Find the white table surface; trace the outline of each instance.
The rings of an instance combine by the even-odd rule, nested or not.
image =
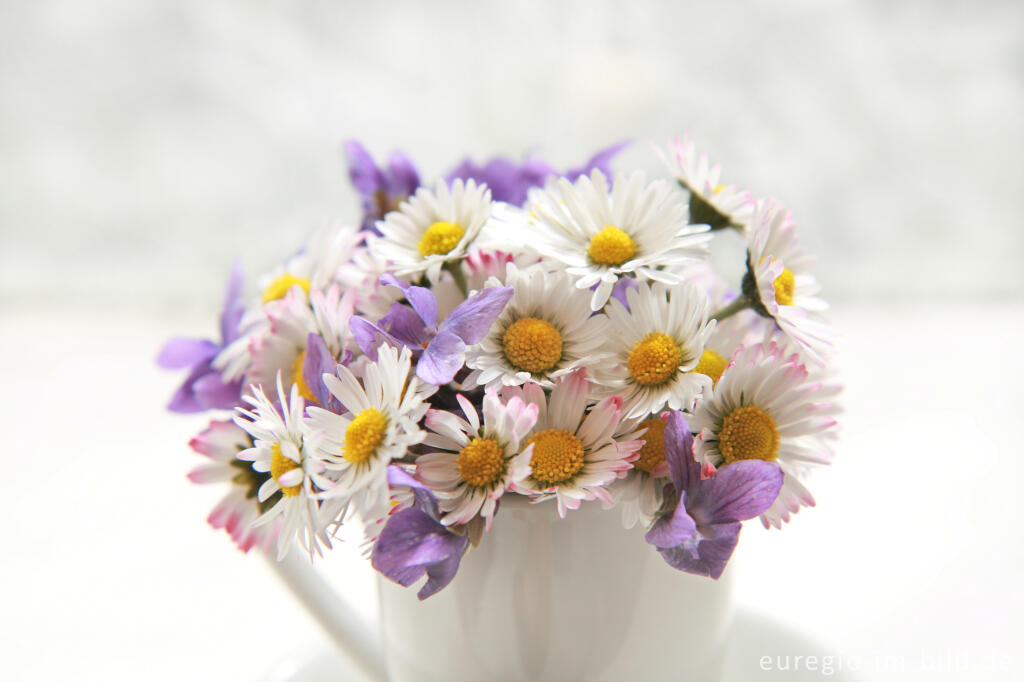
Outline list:
[[[260,680],[282,675],[331,645],[313,620],[299,608],[260,556],[244,556],[203,522],[220,491],[190,484],[184,474],[200,460],[185,445],[204,420],[165,414],[161,409],[181,376],[156,371],[152,360],[166,336],[212,331],[213,319],[100,314],[93,311],[5,311],[1,318],[0,351],[7,360],[0,395],[6,488],[0,503],[6,549],[0,555],[0,658],[6,680]],[[1020,524],[1024,451],[1020,447],[1024,304],[980,306],[967,301],[941,306],[906,303],[839,305],[833,318],[846,335],[841,361],[847,411],[836,465],[813,480],[818,508],[803,511],[781,533],[748,523],[733,563],[741,612],[800,636],[808,655],[837,655],[860,666],[866,680],[1002,680],[1024,677]],[[353,593],[363,609],[373,610],[372,577],[352,548],[342,548]],[[747,633],[750,654],[774,656],[772,633],[766,633],[763,646]]]

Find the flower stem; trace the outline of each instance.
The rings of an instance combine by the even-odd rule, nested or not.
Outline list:
[[[463,296],[468,296],[468,287],[466,279],[461,267],[461,261],[453,261],[446,264],[445,268],[452,276]]]
[[[751,307],[751,300],[746,296],[741,294],[732,302],[712,315],[711,318],[720,321],[725,319],[741,311]]]

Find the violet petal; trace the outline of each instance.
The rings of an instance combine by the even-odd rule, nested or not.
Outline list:
[[[700,468],[695,459],[693,452],[693,437],[685,417],[677,410],[670,410],[665,417],[665,454],[674,487],[678,492],[688,491],[700,481]]]
[[[428,383],[440,386],[446,384],[452,380],[463,365],[466,344],[454,333],[450,331],[442,331],[431,340],[418,361],[416,373],[419,378]]]
[[[701,482],[689,495],[689,511],[700,524],[721,524],[742,521],[755,518],[771,507],[778,495],[783,482],[783,474],[778,464],[757,460],[742,460],[719,468],[715,476]]]
[[[646,534],[645,539],[648,543],[660,548],[671,548],[692,541],[697,531],[697,525],[693,518],[687,513],[684,493],[681,497],[672,515],[661,516],[657,519]]]
[[[738,542],[740,523],[735,523],[721,529],[715,538],[702,540],[694,547],[682,546],[658,550],[666,562],[674,568],[689,573],[706,576],[717,579],[721,576]]]
[[[377,190],[382,188],[384,184],[383,175],[364,146],[356,140],[350,140],[343,143],[343,148],[348,161],[350,181],[359,194],[364,198],[371,197]]]
[[[232,409],[241,404],[242,380],[225,383],[220,371],[210,371],[195,381],[192,386],[193,393],[199,405],[204,409]]]
[[[303,379],[321,407],[335,412],[341,404],[327,388],[323,380],[323,374],[335,374],[338,362],[331,353],[324,339],[316,333],[310,333],[307,338],[306,355],[302,370]]]
[[[219,347],[213,341],[182,338],[175,338],[168,341],[161,350],[156,361],[159,366],[166,369],[181,369],[194,366],[215,356],[219,351]]]
[[[468,345],[479,343],[483,338],[502,311],[514,292],[513,287],[488,287],[473,294],[457,307],[439,324],[439,331],[449,331],[454,333]]]
[[[624,140],[599,151],[593,156],[581,167],[570,169],[565,172],[565,177],[571,181],[575,181],[580,175],[588,175],[592,170],[597,169],[601,171],[606,177],[611,178],[612,174],[610,163],[614,157],[631,144],[631,140]]]
[[[392,200],[404,199],[412,195],[420,185],[420,179],[417,171],[411,160],[403,152],[395,151],[389,156],[387,172],[385,174],[386,192]]]
[[[394,303],[386,314],[377,322],[377,326],[402,343],[416,350],[420,350],[429,342],[433,335],[433,328],[428,328],[417,313],[409,307],[400,303]]]
[[[437,322],[437,302],[433,293],[427,288],[416,286],[410,286],[405,291],[406,298],[413,309],[420,317],[424,325],[432,329],[436,328]]]
[[[403,344],[376,325],[360,317],[354,316],[349,320],[349,328],[358,346],[371,361],[377,361],[377,350],[382,344],[386,343],[400,349]]]
[[[244,272],[240,261],[236,260],[229,275],[220,320],[220,328],[222,345],[226,346],[238,338],[240,323],[245,311],[245,305],[243,296],[244,282]]]

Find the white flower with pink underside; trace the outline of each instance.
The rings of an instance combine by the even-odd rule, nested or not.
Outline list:
[[[609,507],[615,503],[607,486],[630,470],[644,441],[628,436],[614,436],[622,415],[622,399],[617,396],[606,397],[588,410],[588,398],[593,388],[582,369],[560,379],[547,397],[542,387],[534,383],[502,389],[501,396],[509,401],[517,397],[525,402],[538,405],[538,416],[535,426],[526,437],[527,446],[511,464],[512,490],[531,496],[534,503],[551,498],[556,499],[559,516],[564,517],[568,509],[578,509],[583,501],[599,499]]]
[[[230,421],[212,421],[207,428],[192,439],[189,444],[194,451],[206,457],[209,461],[192,469],[188,474],[190,481],[199,484],[229,482],[228,491],[207,517],[212,528],[225,530],[244,553],[256,546],[263,551],[269,551],[280,530],[280,523],[257,526],[252,525],[261,514],[261,508],[268,502],[276,502],[275,497],[263,503],[257,502],[257,491],[268,476],[253,470],[249,462],[238,459],[238,453],[252,446],[252,440],[248,433]]]
[[[490,530],[499,501],[510,485],[509,467],[511,460],[521,452],[522,440],[536,422],[539,408],[537,404],[527,403],[516,395],[503,404],[494,388],[487,391],[483,399],[483,423],[471,402],[460,394],[456,396],[465,418],[443,410],[428,410],[425,424],[430,431],[423,443],[427,448],[442,450],[422,454],[416,461],[417,476],[431,487],[437,496],[440,508],[445,512],[442,524],[467,524],[478,515],[485,520],[486,530]]]

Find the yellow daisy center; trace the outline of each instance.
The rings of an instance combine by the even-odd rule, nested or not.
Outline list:
[[[529,438],[528,444],[534,444],[530,464],[533,478],[545,488],[564,483],[570,480],[584,467],[584,448],[582,442],[574,435],[563,429],[546,429]]]
[[[626,232],[612,225],[606,225],[602,230],[592,237],[588,250],[588,254],[591,260],[599,264],[613,266],[621,265],[635,256],[638,246]]]
[[[280,477],[286,473],[300,467],[299,464],[290,458],[282,454],[280,443],[274,443],[271,447],[271,476],[279,485],[284,496],[289,497],[298,495],[301,489],[301,485],[289,486],[280,486]]]
[[[297,387],[300,396],[309,402],[317,402],[315,396],[306,382],[304,378],[303,371],[304,365],[307,355],[304,349],[293,363],[291,368],[293,376],[293,382]]]
[[[266,288],[263,293],[262,300],[264,304],[271,301],[283,298],[294,285],[299,285],[304,291],[308,295],[310,288],[310,283],[308,279],[296,277],[286,272],[273,280]]]
[[[510,364],[516,369],[533,373],[544,372],[554,367],[562,357],[563,340],[559,332],[550,322],[526,316],[516,321],[505,330],[502,339],[503,352]]]
[[[692,371],[698,373],[703,374],[709,377],[713,380],[713,384],[717,385],[718,381],[728,364],[728,360],[715,350],[708,348],[703,351],[703,353],[697,365]]]
[[[477,437],[461,450],[457,457],[457,465],[461,478],[470,485],[476,487],[483,487],[488,486],[498,481],[505,471],[505,460],[502,448],[494,439],[486,439]]]
[[[360,412],[346,428],[343,455],[344,459],[353,464],[363,464],[373,456],[384,437],[389,422],[388,417],[373,407],[368,407]]]
[[[766,461],[773,461],[777,458],[780,442],[777,424],[771,416],[756,406],[741,406],[732,410],[723,420],[719,436],[719,449],[727,464],[741,460],[759,459]]]
[[[639,452],[639,458],[632,463],[634,467],[649,474],[657,467],[665,461],[664,440],[665,423],[659,417],[652,417],[641,423],[640,427],[647,427],[647,432],[641,437],[645,442]]]
[[[424,233],[417,246],[422,257],[447,254],[454,249],[465,234],[465,229],[455,223],[444,221],[439,221],[432,224]]]
[[[674,340],[669,336],[660,332],[653,332],[648,334],[634,346],[628,357],[628,367],[630,375],[639,384],[644,386],[664,384],[675,374],[683,360],[682,352]]]
[[[776,295],[776,300],[779,305],[792,305],[794,300],[795,284],[795,275],[788,269],[784,269],[782,273],[774,280],[773,284]]]

